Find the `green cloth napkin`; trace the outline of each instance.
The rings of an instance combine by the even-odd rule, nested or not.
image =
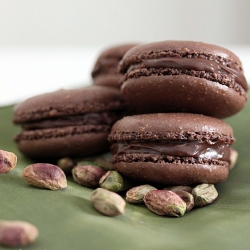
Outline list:
[[[25,220],[37,226],[40,233],[36,241],[31,245],[20,249],[57,250],[76,250],[81,249],[92,250],[110,250],[114,249],[121,250],[145,249],[152,250],[165,249],[169,250],[176,249],[192,250],[197,249],[234,249],[250,249],[250,149],[249,145],[250,139],[250,103],[243,109],[245,110],[225,120],[234,128],[236,140],[234,147],[240,154],[236,166],[232,169],[227,181],[216,186],[219,194],[217,200],[212,204],[206,207],[193,210],[180,218],[163,217],[153,214],[145,206],[127,204],[124,215],[112,218],[102,215],[93,208],[90,202],[90,196],[93,190],[79,185],[69,179],[67,188],[63,190],[53,191],[30,186],[21,178],[22,170],[32,162],[19,152],[12,138],[21,129],[12,124],[13,106],[0,108],[0,149],[14,152],[18,157],[18,164],[11,172],[0,175],[0,194],[1,199],[0,210],[0,219],[11,220]],[[1,246],[0,249],[9,249]]]

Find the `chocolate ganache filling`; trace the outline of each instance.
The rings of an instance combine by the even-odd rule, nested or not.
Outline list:
[[[26,130],[42,129],[49,128],[63,127],[67,126],[86,125],[108,125],[110,126],[119,119],[121,115],[118,113],[105,111],[107,112],[92,113],[88,113],[81,115],[73,115],[54,118],[41,120],[35,122],[31,122],[22,124],[23,129]]]
[[[141,65],[134,65],[129,68],[128,72],[141,67],[152,68],[171,68],[181,70],[186,70],[203,71],[211,73],[213,73],[231,75],[235,80],[238,83],[246,90],[247,88],[246,80],[244,76],[243,72],[236,68],[234,64],[230,64],[230,67],[227,66],[212,60],[205,59],[201,58],[176,58],[166,57],[168,58],[148,59],[143,60]]]
[[[166,156],[185,157],[193,157],[199,159],[213,159],[225,161],[229,162],[230,152],[230,144],[223,142],[192,141],[175,140],[170,141],[161,141],[141,142],[117,143],[112,145],[111,149],[112,155],[129,154],[153,154]]]

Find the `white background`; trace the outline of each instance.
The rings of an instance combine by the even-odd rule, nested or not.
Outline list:
[[[97,56],[103,49],[116,44],[128,42],[150,42],[171,39],[204,41],[226,47],[236,53],[242,61],[248,81],[250,81],[250,0],[244,0],[165,0],[50,0],[0,0],[0,105],[6,105],[18,102],[30,96],[62,88],[69,88],[83,86],[91,84],[90,74]]]

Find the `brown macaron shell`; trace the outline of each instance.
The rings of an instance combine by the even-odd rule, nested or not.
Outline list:
[[[95,77],[94,80],[93,84],[95,85],[111,87],[115,88],[120,89],[121,85],[120,81],[123,75],[118,73],[113,73],[115,74],[108,74],[104,75],[102,74]]]
[[[37,131],[27,131],[23,132],[21,137],[19,137],[17,142],[19,150],[24,154],[29,157],[36,159],[50,159],[64,157],[83,157],[101,153],[107,152],[109,148],[109,144],[107,140],[108,135],[110,131],[94,131],[82,129],[85,131],[78,134],[76,130],[82,131],[78,128],[74,127],[66,127],[68,128],[54,129],[49,129]]]
[[[116,88],[120,89],[120,80],[123,75],[124,74],[119,73],[117,68],[120,61],[125,53],[130,49],[137,45],[139,45],[135,43],[130,43],[126,44],[122,44],[108,48],[101,53],[97,59],[93,69],[92,72],[92,77],[94,81],[93,84],[96,85],[107,86]]]
[[[119,91],[110,88],[106,88],[99,86],[89,86],[84,88],[74,89],[63,89],[52,92],[39,95],[30,98],[26,100],[15,106],[14,113],[13,122],[18,124],[56,117],[71,115],[83,114],[93,112],[98,112],[112,110],[118,110],[122,109],[123,105],[123,100]]]
[[[22,131],[16,135],[15,140],[21,152],[32,158],[57,158],[66,156],[79,157],[86,156],[108,151],[109,147],[107,139],[109,133],[112,125],[115,121],[121,118],[123,107],[123,100],[119,91],[113,88],[97,86],[90,86],[85,88],[73,89],[64,89],[32,97],[17,105],[14,110],[13,122],[22,126]]]
[[[235,54],[224,48],[218,46],[200,42],[182,41],[165,41],[140,45],[129,50],[124,56],[119,65],[119,71],[125,75],[122,81],[121,91],[126,102],[132,113],[182,112],[199,113],[220,118],[229,116],[235,114],[243,108],[247,100],[246,92],[248,88],[240,60]]]
[[[153,183],[165,185],[190,185],[202,183],[211,183],[215,184],[225,181],[229,172],[229,165],[228,160],[212,158],[201,158],[197,155],[191,156],[181,156],[183,148],[178,153],[178,143],[182,144],[191,143],[195,146],[204,143],[205,147],[210,144],[221,145],[220,147],[229,149],[234,140],[233,131],[231,127],[222,121],[215,118],[197,114],[183,113],[163,113],[161,114],[149,114],[129,116],[117,121],[113,126],[109,138],[112,144],[111,149],[113,156],[113,163],[115,169],[125,176],[146,183]],[[152,151],[150,145],[154,144],[167,145],[174,142],[177,143],[176,155],[163,155],[156,150],[157,152]],[[120,151],[116,149],[118,144],[122,145]]]

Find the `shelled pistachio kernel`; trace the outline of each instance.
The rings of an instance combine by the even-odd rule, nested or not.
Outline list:
[[[101,158],[96,158],[96,162],[98,165],[99,166],[106,170],[106,171],[111,170],[113,170],[113,164],[108,160]]]
[[[149,191],[153,190],[157,190],[156,188],[150,185],[146,184],[138,186],[137,186],[130,189],[126,192],[126,201],[133,204],[139,203],[143,203],[144,201],[143,202],[144,197]]]
[[[29,245],[31,243],[35,241],[39,233],[37,228],[33,225],[27,222],[23,221],[14,221],[0,220],[0,244],[9,247],[17,247]]]
[[[200,184],[193,188],[193,189],[192,193],[194,197],[195,207],[202,207],[212,203],[218,197],[218,193],[214,185],[212,184]]]
[[[50,164],[46,163],[35,163],[37,164],[32,164],[28,166],[24,169],[22,173],[22,177],[27,183],[37,187],[51,189],[51,190],[55,190],[62,189],[67,187],[67,180],[65,174],[62,169],[55,165]]]
[[[188,212],[193,209],[194,205],[194,196],[190,193],[186,191],[181,190],[172,191],[175,193],[186,203],[186,212]]]
[[[71,172],[72,169],[74,169],[72,168],[76,166],[76,163],[72,158],[68,157],[64,157],[60,159],[57,162],[57,166],[61,168],[64,172],[66,174],[72,173]]]
[[[113,170],[113,164],[111,162],[111,154],[109,153],[105,153],[105,154],[94,156],[92,156],[84,158],[78,162],[78,165],[82,165],[86,163],[87,161],[90,164],[101,167],[103,169],[106,171]]]
[[[119,192],[124,190],[124,184],[123,177],[118,172],[113,170],[114,171],[109,171],[104,175],[103,175],[99,181],[99,185],[104,189],[106,189],[110,191]]]
[[[2,150],[0,150],[0,174],[8,172],[13,169],[16,165],[17,161],[17,157],[14,153]]]
[[[152,190],[147,193],[144,198],[144,202],[150,211],[159,215],[164,215],[176,217],[179,217],[184,215],[186,210],[186,203],[175,193],[171,191],[165,190]]]
[[[109,153],[104,153],[104,154],[92,157],[92,158],[96,164],[102,168],[107,171],[109,170],[113,170],[113,164],[111,162],[111,154]]]
[[[74,180],[79,184],[86,187],[96,187],[99,185],[99,181],[101,177],[105,174],[105,172],[102,168],[92,165],[80,165],[82,166],[77,166],[72,169],[72,175]]]
[[[114,192],[101,188],[97,188],[91,195],[90,199],[93,206],[96,210],[103,214],[111,217],[119,215],[124,214],[126,204],[124,200],[121,196]]]
[[[230,149],[230,157],[229,166],[229,170],[233,169],[235,166],[237,162],[238,157],[238,153],[235,149],[231,148]]]
[[[184,185],[181,185],[177,186],[169,186],[163,189],[165,190],[174,191],[172,192],[179,191],[185,191],[192,194],[192,190],[193,188],[189,186]]]

